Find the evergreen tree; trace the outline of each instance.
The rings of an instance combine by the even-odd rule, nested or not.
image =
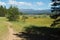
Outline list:
[[[17,21],[19,18],[20,13],[17,7],[13,7],[11,6],[8,10],[8,12],[6,16],[7,17],[9,21]]]
[[[0,16],[3,16],[1,17],[5,16],[6,12],[6,7],[3,7],[1,4],[0,9]]]
[[[52,4],[53,2],[51,9],[53,10],[51,10],[53,14],[49,16],[52,18],[55,19],[51,25],[52,27],[53,25],[53,27],[58,25],[59,24],[60,24],[60,0],[52,0]],[[60,25],[59,25],[59,26],[60,26]]]

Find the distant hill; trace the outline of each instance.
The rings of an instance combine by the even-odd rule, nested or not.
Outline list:
[[[39,10],[27,9],[20,9],[21,12],[25,14],[34,14],[32,15],[39,14],[50,14],[51,13],[50,9],[43,10]]]

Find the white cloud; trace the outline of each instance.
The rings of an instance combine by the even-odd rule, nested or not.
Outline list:
[[[50,6],[55,2],[52,2],[48,4],[48,7],[52,7]]]
[[[9,0],[8,4],[13,5],[17,5],[17,2],[14,0]]]
[[[23,6],[32,7],[30,8],[40,6],[44,5],[44,3],[42,2],[37,2],[33,3],[20,1],[21,2],[14,0],[9,0],[8,5],[19,6],[17,7]]]
[[[48,4],[51,5],[55,2],[51,2],[51,3]]]
[[[32,6],[32,3],[24,2],[18,2],[20,6],[21,5]]]
[[[42,2],[37,2],[36,4],[40,6],[45,4]]]
[[[7,4],[14,5],[20,6],[24,5],[28,6],[32,6],[32,4],[27,2],[18,2],[14,0],[9,0],[9,3]]]
[[[0,5],[6,5],[6,3],[4,2],[0,2]]]

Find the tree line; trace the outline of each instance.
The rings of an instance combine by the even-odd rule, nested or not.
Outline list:
[[[4,6],[0,5],[0,17],[4,17],[8,18],[9,21],[17,21],[19,18],[20,14],[22,14],[17,7],[13,6],[15,7],[11,6],[7,9],[6,6]]]

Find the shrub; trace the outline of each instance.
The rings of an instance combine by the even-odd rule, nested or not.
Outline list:
[[[20,15],[18,8],[16,7],[12,7],[12,6],[8,9],[8,13],[6,14],[6,18],[7,17],[9,21],[17,21],[19,18],[19,13]]]
[[[35,16],[32,18],[37,19],[37,17]]]

